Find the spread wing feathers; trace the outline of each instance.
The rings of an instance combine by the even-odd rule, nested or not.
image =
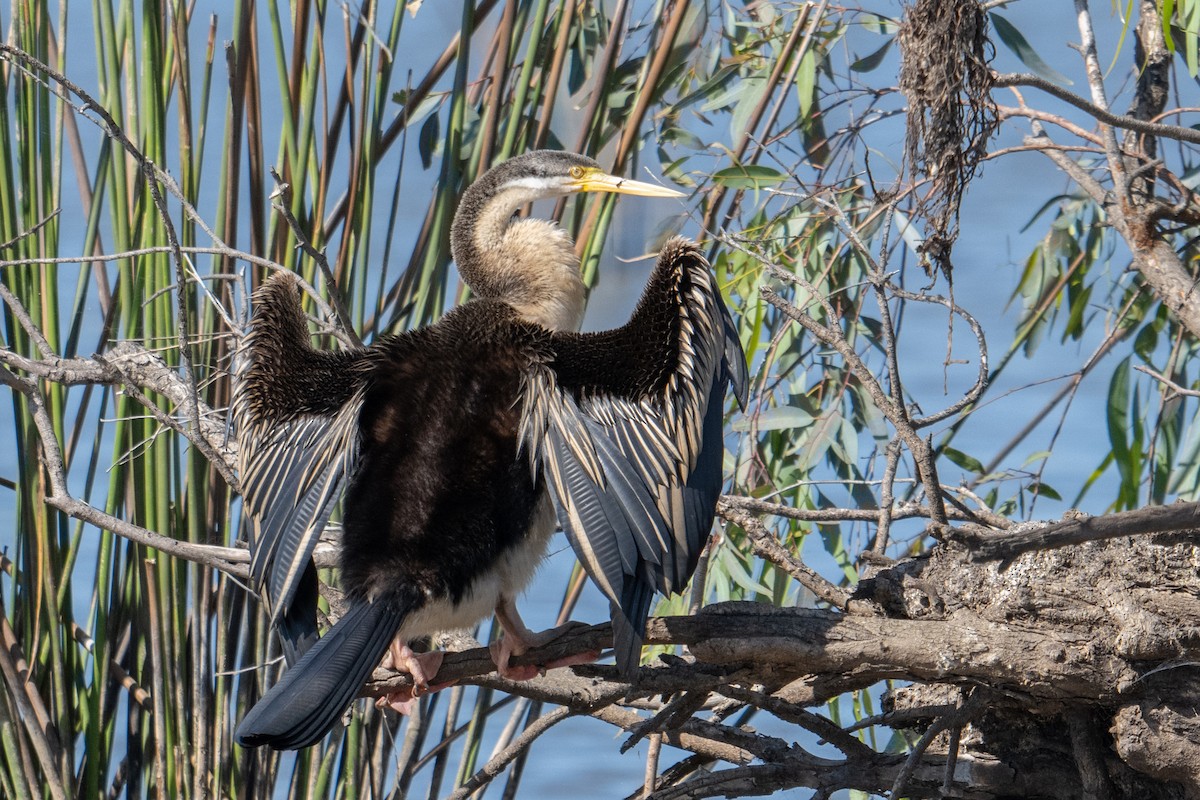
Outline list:
[[[554,363],[575,357],[603,362],[603,354],[580,352],[588,335],[554,334],[551,342],[552,356],[525,375],[522,440],[535,470],[543,469],[562,526],[585,568],[614,606],[614,636],[618,663],[626,673],[637,666],[643,629],[654,591],[669,594],[682,591],[691,577],[711,527],[722,478],[722,419],[725,388],[732,383],[740,398],[744,397],[746,364],[737,335],[708,266],[695,245],[676,238],[665,247],[641,304],[628,325],[591,340],[593,352],[602,341],[606,350],[638,363],[595,367],[595,379],[580,379],[578,368],[561,381]],[[669,330],[670,336],[649,335]],[[657,324],[666,316],[670,325]]]
[[[244,502],[254,521],[251,574],[256,584],[264,589],[269,600],[272,623],[277,623],[291,604],[312,552],[354,467],[357,458],[358,414],[362,400],[362,390],[332,415],[306,414],[285,422],[255,418],[239,428],[239,455]]]
[[[744,412],[748,400],[749,380],[748,367],[737,328],[719,291],[716,291],[714,297],[722,323],[724,346],[722,365],[725,377],[731,386],[739,408]]]
[[[295,276],[287,272],[274,275],[255,293],[253,322],[239,352],[232,411],[239,445],[239,466],[244,504],[251,521],[251,575],[256,588],[265,596],[272,624],[278,626],[290,664],[316,637],[316,578],[310,557],[357,460],[358,416],[366,391],[366,351],[326,352],[313,350]]]

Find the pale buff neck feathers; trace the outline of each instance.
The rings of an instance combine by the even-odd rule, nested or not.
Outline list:
[[[476,220],[472,238],[476,256],[488,265],[486,275],[463,275],[476,294],[487,297],[498,297],[512,306],[522,318],[552,330],[577,330],[582,320],[585,296],[585,288],[579,273],[579,263],[570,237],[554,223],[538,219],[512,220],[513,210],[525,200],[521,192],[509,190],[500,193],[496,202],[488,203]],[[511,193],[514,203],[502,202]]]

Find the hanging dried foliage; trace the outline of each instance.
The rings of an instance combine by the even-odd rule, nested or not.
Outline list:
[[[927,271],[940,270],[950,279],[950,252],[958,233],[958,216],[962,195],[986,152],[986,144],[997,123],[997,111],[991,96],[992,73],[988,64],[994,52],[987,35],[987,16],[981,4],[975,0],[920,0],[907,7],[898,37],[902,61],[898,83],[908,102],[905,158],[912,178],[927,177],[931,182],[931,189],[921,195],[919,206],[929,225],[923,249]]]

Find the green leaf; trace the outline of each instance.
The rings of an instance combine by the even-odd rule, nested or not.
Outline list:
[[[1159,337],[1157,327],[1153,324],[1147,324],[1138,333],[1134,341],[1134,352],[1147,363],[1152,363],[1154,353],[1158,345]]]
[[[1038,496],[1047,498],[1052,500],[1061,501],[1063,499],[1059,493],[1049,485],[1041,482],[1036,482],[1029,485],[1028,490]]]
[[[768,598],[772,595],[771,590],[755,579],[743,561],[743,557],[731,544],[721,548],[717,559],[724,570],[726,576],[750,596],[758,594]]]
[[[763,77],[753,76],[745,78],[737,84],[739,90],[736,94],[737,99],[730,118],[730,125],[731,141],[737,141],[744,135],[753,131],[747,131],[747,127],[756,109],[760,107],[769,86]]]
[[[1053,83],[1063,86],[1074,85],[1071,80],[1045,62],[1036,52],[1017,28],[997,13],[991,12],[989,16],[999,37],[1020,60],[1036,74]]]
[[[1043,451],[1038,451],[1031,454],[1024,460],[1022,466],[1025,467],[1037,461],[1041,461],[1047,459],[1052,455],[1052,451],[1048,450],[1041,450]]]
[[[683,169],[685,163],[690,159],[687,155],[674,161],[667,163],[665,152],[659,147],[660,165],[663,177],[672,182],[684,186],[694,186],[695,182],[691,176]]]
[[[1119,461],[1127,460],[1129,453],[1126,435],[1126,417],[1130,396],[1130,360],[1128,356],[1118,364],[1111,379],[1107,403],[1107,424],[1113,456]]]
[[[440,117],[435,114],[430,116],[422,126],[419,134],[418,141],[419,152],[423,168],[427,170],[431,168],[434,156],[437,152],[440,141]]]
[[[437,109],[447,97],[447,93],[441,92],[433,92],[426,95],[413,109],[406,108],[405,125],[411,128]],[[392,98],[394,102],[406,107],[410,92],[406,89],[393,93]]]
[[[1164,0],[1162,8],[1161,17],[1165,41],[1169,51],[1173,54],[1175,53],[1175,46],[1171,28],[1171,20],[1173,13],[1175,4],[1175,0]]]
[[[693,132],[681,127],[670,127],[663,131],[661,137],[662,142],[668,143],[698,151],[706,150],[706,146],[701,138]]]
[[[1198,39],[1200,39],[1200,0],[1184,0],[1180,6],[1180,15],[1186,18],[1184,27],[1186,50],[1186,60],[1190,77],[1195,78],[1200,70],[1200,52],[1198,52]]]
[[[1131,397],[1132,387],[1130,377],[1132,356],[1127,356],[1118,365],[1111,380],[1107,404],[1107,424],[1111,447],[1111,455],[1120,475],[1118,498],[1115,504],[1116,510],[1136,506],[1140,472],[1140,449],[1141,429],[1135,408],[1133,430],[1128,432],[1131,402],[1136,406],[1136,397]]]
[[[816,86],[816,60],[812,50],[807,50],[801,60],[796,80],[801,119],[808,119],[813,103]]]
[[[949,460],[966,471],[977,474],[983,473],[985,468],[983,464],[975,458],[956,449],[951,447],[945,447],[942,452]]]
[[[877,49],[873,52],[854,61],[850,66],[850,70],[858,72],[868,72],[874,70],[880,65],[887,54],[894,40],[889,38]]]
[[[787,179],[786,175],[772,168],[758,165],[745,165],[729,167],[718,171],[712,175],[712,179],[720,185],[736,189],[757,189],[780,183]]]
[[[736,431],[748,431],[755,428],[761,431],[800,428],[807,427],[813,423],[814,417],[804,409],[788,405],[769,409],[759,414],[753,419],[748,416],[740,416],[733,421],[732,428]]]
[[[921,249],[924,243],[924,237],[918,228],[906,214],[897,209],[893,213],[895,224],[900,233],[903,240],[912,252],[914,256],[921,257]]]

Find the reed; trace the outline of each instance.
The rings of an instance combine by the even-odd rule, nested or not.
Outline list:
[[[698,2],[618,2],[607,17],[601,4],[530,0],[463,0],[453,34],[431,47],[429,16],[452,13],[449,4],[239,1],[214,16],[183,0],[95,0],[86,11],[76,4],[17,0],[0,24],[6,42],[0,77],[6,119],[0,129],[0,277],[11,296],[4,297],[4,364],[13,403],[0,420],[13,433],[12,536],[2,580],[5,693],[0,693],[0,794],[15,797],[360,797],[412,790],[438,796],[473,778],[485,760],[543,718],[540,704],[461,686],[425,700],[422,714],[406,725],[371,708],[307,753],[283,756],[231,746],[232,728],[278,672],[276,650],[237,564],[184,560],[47,503],[54,493],[39,444],[42,411],[62,446],[64,476],[73,495],[109,519],[204,548],[244,546],[242,509],[227,473],[221,436],[201,437],[205,420],[221,425],[246,298],[271,266],[294,270],[326,297],[339,297],[362,338],[430,323],[463,294],[452,273],[447,232],[460,190],[494,162],[535,146],[588,150],[619,171],[655,163],[699,190],[716,190],[700,213],[711,219],[727,187],[712,176],[742,161],[751,144],[798,131],[798,123],[761,111],[789,104],[788,69],[837,40],[832,32],[800,39],[792,30],[821,30],[805,7],[732,29]],[[120,342],[133,343],[176,377],[147,387],[132,377],[73,382],[22,371],[17,360],[105,354]],[[783,572],[742,558],[735,547],[712,559],[708,586],[715,596],[754,596],[760,586],[777,603],[795,589]],[[733,254],[715,259],[735,309],[744,310],[747,345],[770,341],[780,323],[756,301],[757,266]],[[594,280],[614,218],[611,198],[570,204],[555,211],[577,237],[589,281]],[[718,147],[677,147],[691,114],[736,116],[745,103],[755,108],[736,140]],[[722,219],[779,230],[797,218],[770,218],[741,194]],[[114,120],[125,140],[77,112],[84,99],[58,77],[71,78]],[[792,485],[794,442],[781,440],[760,466]],[[583,586],[578,569],[562,596],[564,620]],[[334,283],[327,281],[301,243],[326,253]],[[507,773],[506,798],[517,792],[527,750]],[[321,313],[331,347],[340,336],[332,317]],[[730,458],[729,469],[745,475],[745,454]],[[268,173],[273,165],[287,187],[280,192]],[[285,204],[294,226],[271,203]]]

